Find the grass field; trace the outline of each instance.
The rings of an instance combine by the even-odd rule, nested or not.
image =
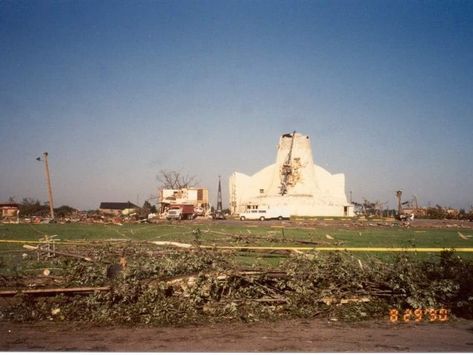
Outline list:
[[[195,221],[191,223],[139,224],[112,225],[94,224],[40,224],[0,225],[0,251],[4,252],[21,247],[23,241],[35,242],[46,235],[55,235],[63,242],[85,242],[130,240],[131,241],[174,241],[186,243],[192,242],[197,238],[202,245],[241,247],[255,246],[288,247],[288,246],[309,248],[313,247],[368,248],[378,247],[389,248],[473,248],[473,238],[462,239],[459,233],[468,236],[473,234],[473,230],[466,228],[405,228],[400,226],[386,227],[373,226],[363,227],[337,223],[330,225],[297,226],[292,223],[254,223],[248,222],[244,223],[234,222],[219,223],[204,221],[200,223]],[[357,255],[385,256],[386,253],[378,252],[356,251]],[[473,258],[473,253],[460,253],[462,257]],[[422,257],[439,253],[423,253]],[[8,241],[18,241],[18,243],[8,243]]]

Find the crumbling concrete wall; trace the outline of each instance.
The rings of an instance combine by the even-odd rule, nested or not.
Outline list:
[[[231,175],[229,181],[229,190],[230,206],[232,213],[241,213],[249,205],[264,205],[273,208],[285,207],[290,210],[292,215],[299,216],[353,216],[353,207],[348,203],[345,192],[345,174],[331,174],[326,170],[314,164],[309,136],[296,133],[282,135],[279,141],[276,159],[276,163],[266,167],[251,176],[236,172]]]

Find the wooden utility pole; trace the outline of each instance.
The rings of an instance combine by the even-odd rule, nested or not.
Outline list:
[[[50,214],[51,219],[54,220],[55,216],[54,215],[53,196],[52,191],[51,182],[49,170],[48,159],[48,153],[44,151],[42,160],[39,156],[37,159],[39,161],[44,161],[45,165],[45,174],[47,183],[48,191],[49,202]]]

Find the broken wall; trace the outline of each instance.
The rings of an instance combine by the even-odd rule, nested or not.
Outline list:
[[[269,165],[251,176],[236,172],[232,174],[229,180],[230,204],[232,213],[241,213],[247,204],[265,204],[271,208],[280,207],[288,208],[294,216],[353,216],[353,210],[347,200],[345,192],[345,174],[331,174],[326,170],[314,164],[309,136],[296,133],[281,136],[279,141],[275,164]]]

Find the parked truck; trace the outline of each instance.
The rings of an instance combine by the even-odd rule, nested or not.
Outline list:
[[[174,219],[181,220],[186,219],[191,220],[195,217],[194,210],[194,205],[190,204],[173,204],[175,205],[170,205],[166,218],[169,220]]]

